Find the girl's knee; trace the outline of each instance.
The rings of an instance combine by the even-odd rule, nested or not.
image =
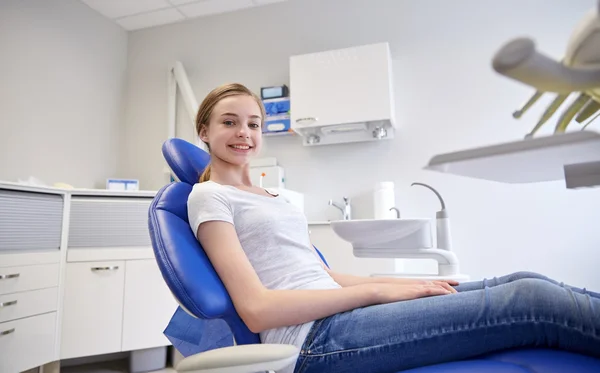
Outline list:
[[[544,298],[552,294],[555,290],[555,286],[551,283],[540,278],[529,277],[523,278],[514,281],[515,286],[515,290],[522,295],[533,298],[538,297]]]
[[[549,279],[545,276],[541,274],[535,272],[527,271],[519,271],[513,273],[509,275],[512,281],[520,280],[525,279],[532,279],[547,280]]]

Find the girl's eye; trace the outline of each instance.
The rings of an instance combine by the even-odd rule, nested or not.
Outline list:
[[[229,120],[227,120],[223,122],[224,124],[230,126],[228,125],[232,125],[234,124],[233,121]]]
[[[256,123],[251,123],[250,126],[254,128],[260,128],[260,125]]]

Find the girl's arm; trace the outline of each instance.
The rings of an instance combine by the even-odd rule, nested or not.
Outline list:
[[[388,277],[370,277],[358,276],[337,272],[329,269],[325,263],[321,260],[322,265],[329,274],[340,286],[345,287],[371,283],[383,283],[403,285],[411,285],[422,284],[428,280],[404,278]],[[434,280],[452,292],[457,292],[450,285],[455,286],[459,284],[457,281],[451,280]]]
[[[403,285],[421,284],[430,280],[415,279],[407,278],[383,277],[368,277],[358,276],[337,272],[327,269],[327,271],[332,278],[339,284],[344,287],[351,286],[355,286],[360,284],[373,283],[383,283]],[[453,286],[458,285],[458,282],[453,280],[431,280],[439,283]],[[451,286],[447,286],[448,288],[453,290]]]
[[[197,236],[217,273],[224,284],[233,302],[235,309],[248,328],[254,333],[278,327],[300,324],[312,321],[341,312],[378,303],[385,303],[433,295],[450,294],[448,290],[440,286],[429,285],[403,286],[385,286],[388,284],[361,284],[337,289],[317,290],[271,290],[264,287],[246,256],[242,248],[233,225],[222,221],[208,221],[199,225]]]

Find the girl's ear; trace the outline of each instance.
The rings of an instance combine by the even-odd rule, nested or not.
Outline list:
[[[206,143],[208,143],[208,135],[207,126],[203,126],[200,130],[200,131],[199,135],[201,140]]]

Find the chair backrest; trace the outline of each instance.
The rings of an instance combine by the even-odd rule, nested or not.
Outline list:
[[[169,166],[177,179],[185,183],[192,185],[198,182],[200,176],[210,161],[210,155],[199,147],[184,140],[179,138],[172,138],[167,140],[163,143],[162,150],[163,155]],[[329,267],[325,257],[317,248],[313,246],[323,262]]]
[[[162,149],[163,155],[179,182],[170,183],[159,190],[149,208],[149,229],[153,248],[159,268],[166,283],[182,308],[194,317],[202,319],[222,319],[228,324],[237,344],[261,343],[259,336],[249,330],[237,313],[230,297],[201,245],[190,227],[187,212],[187,202],[189,194],[210,160],[208,153],[196,146],[182,139],[172,138],[164,142]],[[317,250],[323,261],[327,264],[322,254]]]
[[[149,209],[149,228],[153,249],[160,270],[164,279],[177,301],[189,314],[202,319],[223,319],[229,326],[237,344],[259,343],[259,338],[257,334],[251,332],[239,317],[225,288],[189,225],[187,215],[187,202],[188,196],[192,189],[192,185],[181,182],[177,182],[164,186],[156,195]]]
[[[162,148],[163,155],[166,161],[178,180],[192,185],[198,182],[200,176],[210,161],[210,155],[199,147],[182,139],[176,138],[171,138],[164,142]]]
[[[237,344],[260,343],[259,336],[249,330],[237,313],[225,288],[189,225],[187,210],[187,199],[194,185],[210,160],[209,155],[198,147],[184,140],[173,138],[165,142],[162,148],[164,157],[180,182],[171,183],[160,189],[150,205],[148,222],[152,245],[158,266],[167,285],[182,308],[191,315],[200,319],[222,319],[228,324]]]

